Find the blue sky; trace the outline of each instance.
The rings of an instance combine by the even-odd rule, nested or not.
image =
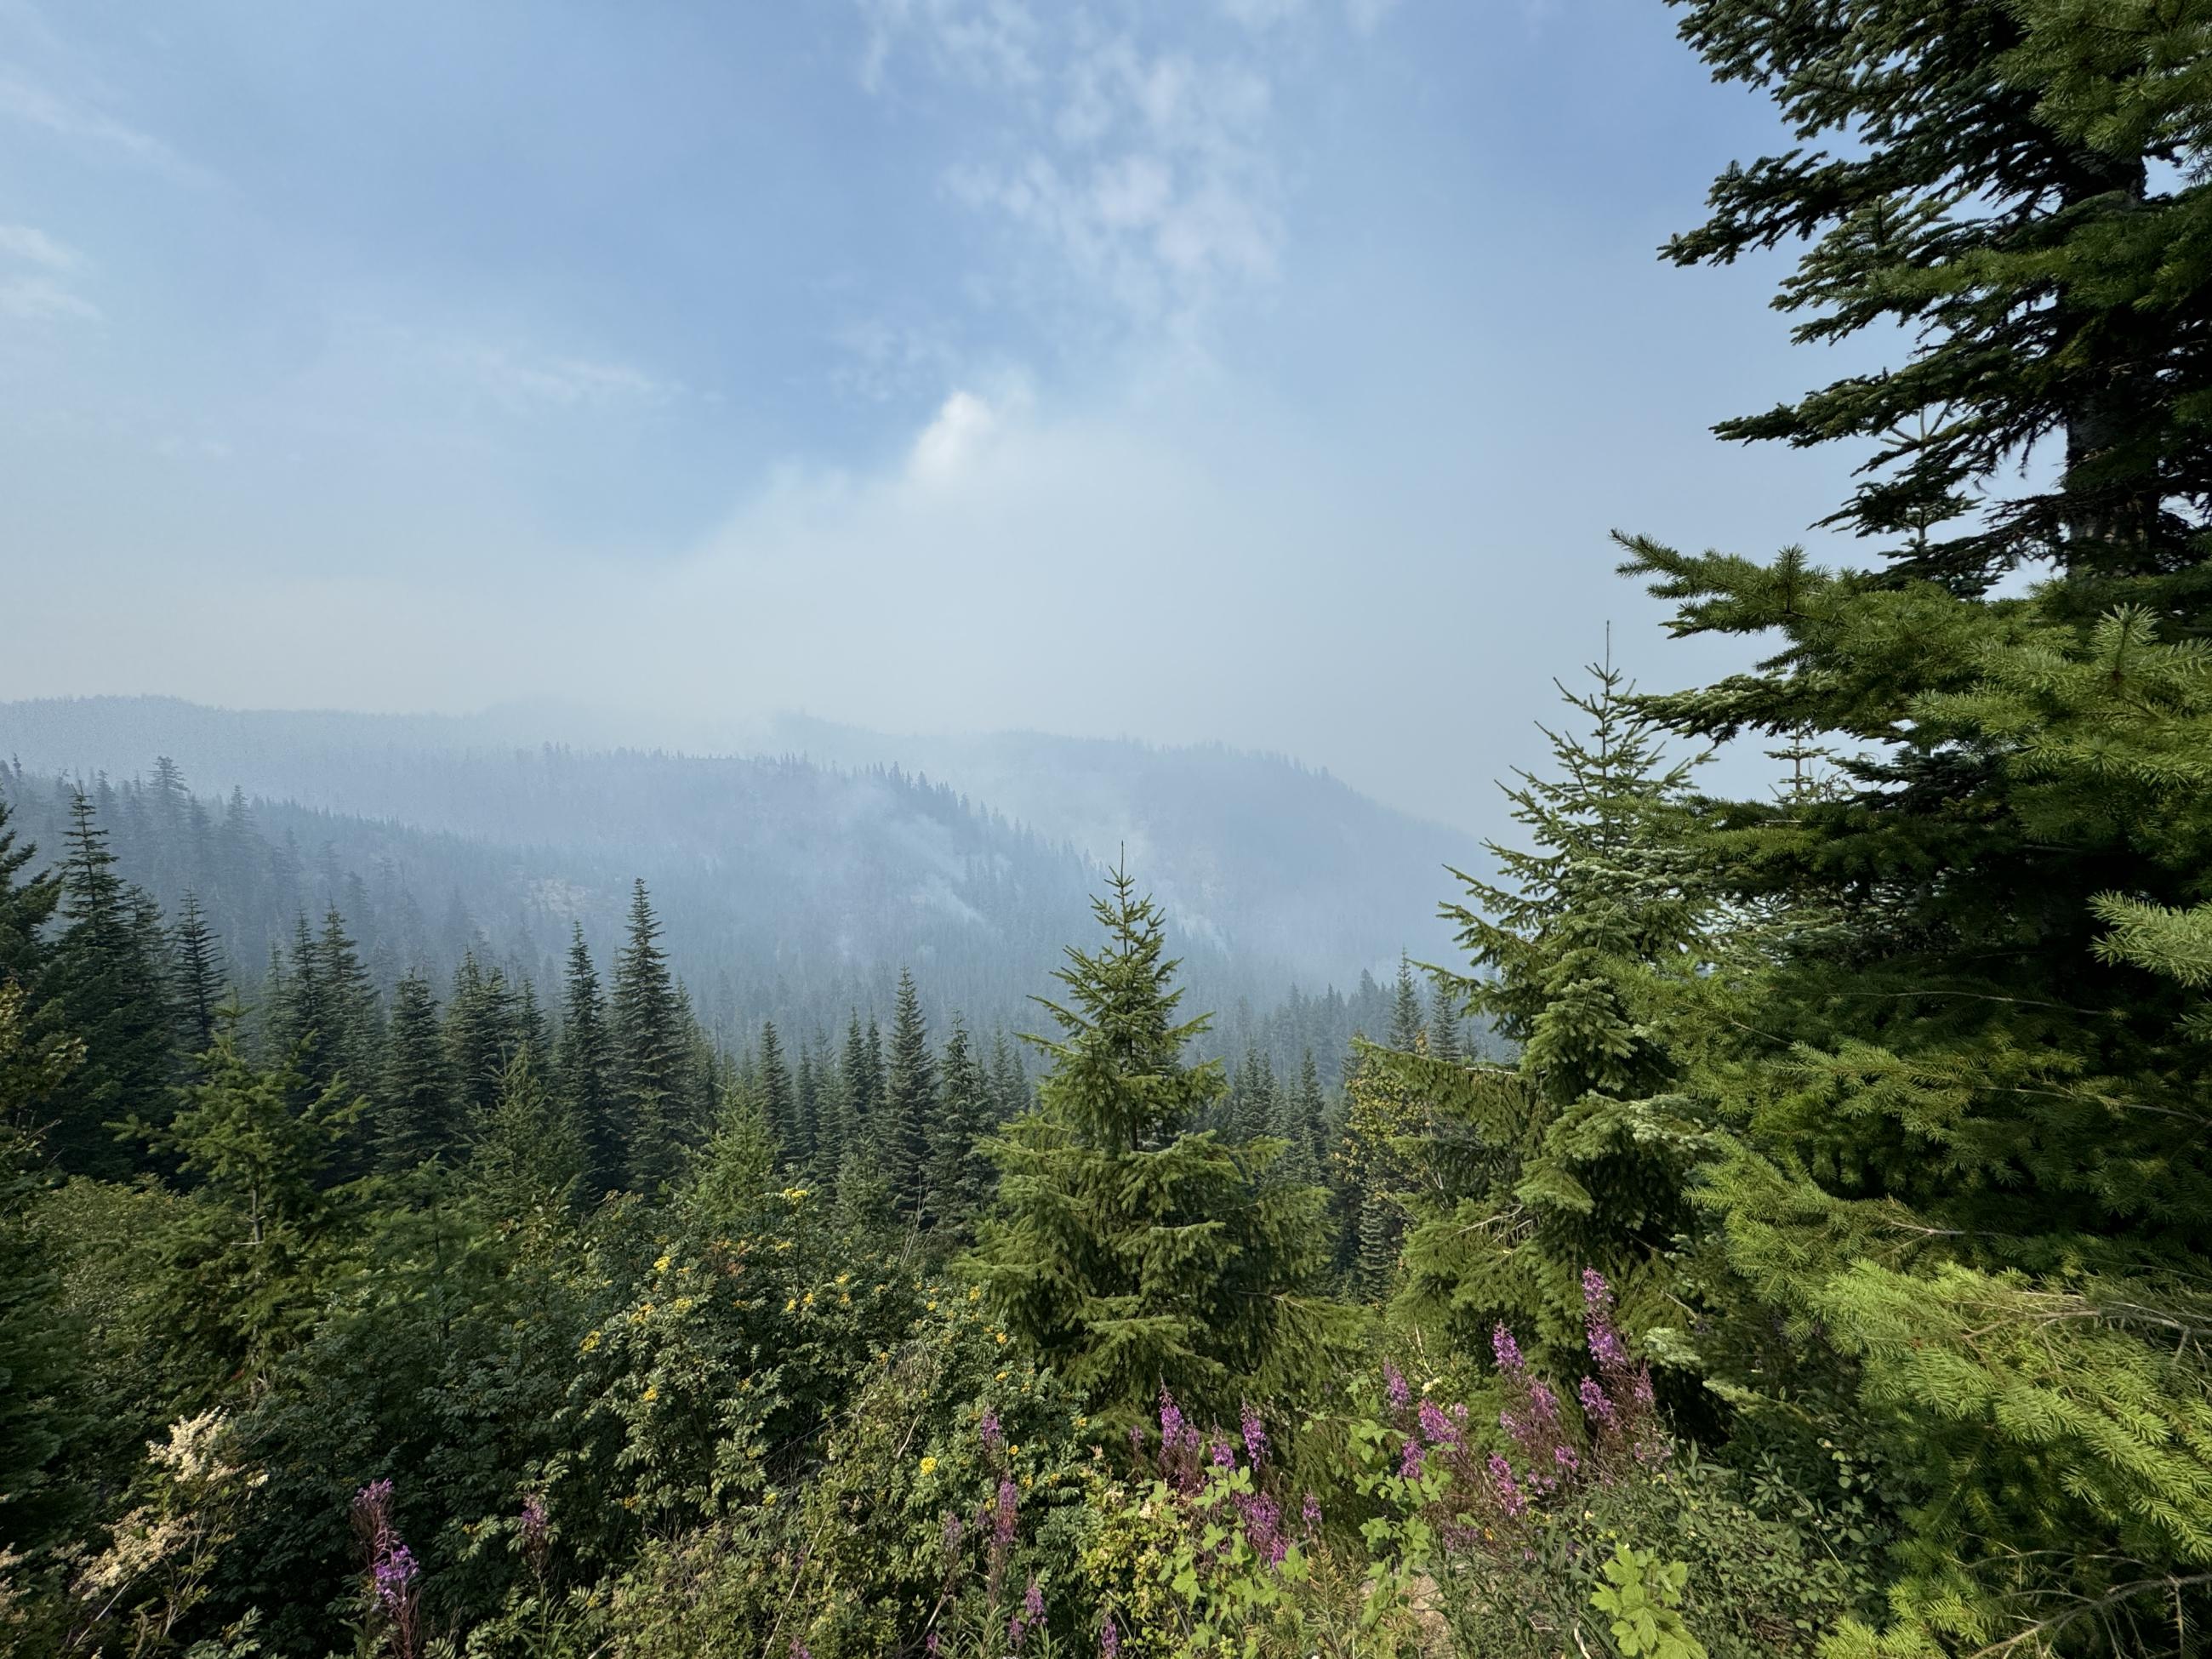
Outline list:
[[[1018,726],[1280,749],[1428,817],[1493,828],[1495,775],[1535,756],[1550,685],[1603,646],[1651,684],[1683,683],[1720,665],[1712,649],[1664,643],[1650,603],[1611,575],[1610,527],[1759,552],[1797,539],[1844,492],[1844,458],[1724,447],[1705,428],[1832,376],[1765,305],[1780,264],[1682,273],[1653,257],[1723,164],[1785,142],[1759,100],[1709,82],[1657,0],[1210,0],[1074,6],[1027,0],[263,4],[262,0],[0,0],[0,588],[10,603],[0,696],[155,690],[235,705],[455,710],[551,696],[673,723],[796,709],[894,730]]]

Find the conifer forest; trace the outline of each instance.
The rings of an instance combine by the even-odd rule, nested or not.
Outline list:
[[[1259,937],[1257,890],[1160,843],[1082,848],[919,776],[781,760],[696,775],[666,756],[529,760],[496,827],[430,827],[228,787],[190,757],[39,757],[0,768],[0,1650],[72,1659],[2106,1659],[2212,1652],[2212,0],[1675,0],[1660,8],[1707,97],[1757,101],[1790,143],[1729,160],[1657,260],[1789,339],[1801,394],[1717,427],[1751,466],[1840,455],[1846,493],[1790,504],[1837,550],[1699,551],[1622,525],[1581,654],[1443,722],[1538,727],[1542,759],[1500,779],[1504,830],[1415,870],[1427,915],[1351,915],[1369,889],[1331,875],[1334,972],[1217,941]],[[740,872],[675,843],[697,812],[749,824]],[[1663,617],[1628,672],[1594,641],[1612,614]],[[1141,676],[1144,650],[1200,650],[1164,626],[1120,664],[1070,659],[1069,673]],[[0,599],[0,654],[49,623]],[[0,757],[21,754],[31,704],[0,705]],[[1332,870],[1393,857],[1342,830]],[[466,765],[440,761],[410,787],[462,791]],[[1644,414],[1711,444],[1694,411]]]

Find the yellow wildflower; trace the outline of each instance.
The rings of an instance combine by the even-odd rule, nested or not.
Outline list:
[[[784,1312],[788,1314],[795,1310],[798,1305],[797,1298],[788,1298],[785,1306]]]
[[[659,1272],[665,1272],[672,1264],[672,1255],[665,1252],[654,1261],[654,1271]]]
[[[588,1352],[595,1351],[604,1339],[601,1330],[594,1329],[586,1334],[580,1345],[582,1352]]]
[[[933,1473],[937,1466],[937,1461],[933,1456],[925,1455],[920,1461],[920,1473],[926,1477]]]
[[[648,1385],[644,1391],[642,1397],[644,1401],[649,1403],[656,1400],[658,1396],[657,1385]]]
[[[1003,1346],[1007,1342],[1008,1338],[1006,1333],[1002,1331],[995,1334],[994,1340],[998,1345]]]

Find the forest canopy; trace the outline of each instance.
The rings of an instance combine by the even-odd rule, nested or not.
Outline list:
[[[1901,359],[1723,423],[1726,440],[1843,447],[1863,462],[1848,500],[1805,505],[1848,537],[1851,560],[1684,550],[1626,531],[1621,572],[1669,606],[1673,636],[1726,635],[1752,666],[1686,690],[1640,690],[1606,659],[1564,681],[1543,764],[1504,782],[1517,832],[1437,884],[1456,955],[1220,1042],[1136,865],[1106,872],[1025,1019],[970,1019],[921,963],[845,1004],[702,1021],[648,884],[627,885],[618,936],[522,961],[331,886],[315,914],[242,810],[214,818],[170,776],[117,793],[0,793],[0,1624],[15,1651],[61,1655],[845,1656],[872,1655],[2124,1656],[2201,1652],[2212,1617],[2212,9],[2201,0],[1680,0],[1680,34],[1716,76],[1769,95],[1795,135],[1785,152],[1730,165],[1662,258],[1701,267],[1779,247],[1795,258],[1775,301],[1805,344],[1888,333]],[[1753,799],[1705,789],[1704,759],[1727,744],[1765,749],[1783,778]]]

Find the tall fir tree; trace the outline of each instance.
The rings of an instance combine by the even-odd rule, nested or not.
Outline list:
[[[916,988],[909,972],[902,969],[899,979],[878,1146],[879,1159],[901,1219],[917,1224],[926,1213],[933,1136],[939,1107],[936,1066]]]
[[[338,1264],[351,1216],[348,1194],[331,1184],[338,1149],[368,1103],[337,1084],[319,1093],[307,1091],[297,1066],[256,1066],[236,1038],[242,1011],[233,1002],[219,1012],[216,1037],[201,1075],[182,1090],[179,1105],[166,1124],[133,1123],[131,1128],[175,1164],[192,1185],[189,1201],[172,1210],[159,1248],[163,1260],[161,1335],[178,1357],[172,1364],[209,1395],[234,1389],[251,1394],[281,1356],[297,1346],[319,1316],[321,1287]]]
[[[1723,174],[1706,223],[1669,246],[1680,263],[1718,262],[1790,239],[1812,241],[1780,295],[1809,341],[1905,325],[1908,358],[1721,429],[1729,437],[1875,446],[1837,521],[1867,538],[1872,569],[1821,570],[1794,548],[1765,562],[1628,539],[1629,569],[1675,608],[1673,632],[1759,637],[1756,668],[1644,706],[1663,726],[1698,743],[1755,733],[1796,750],[1835,744],[1834,787],[1702,808],[1698,850],[1724,904],[1756,922],[1709,978],[1714,1044],[1689,1084],[1729,1133],[1709,1190],[1728,1267],[1758,1291],[1757,1315],[1703,1341],[1704,1358],[1749,1399],[1823,1358],[1904,1495],[1887,1650],[2045,1650],[2202,1629],[2211,1614],[2211,1370],[2176,1333],[2202,1322],[2201,1262],[2212,1241],[2203,975],[2161,936],[2202,905],[2212,837],[2200,775],[2212,741],[2203,642],[2212,633],[2212,359],[2203,349],[2212,179],[2206,173],[2205,21],[2197,8],[2034,0],[1784,7],[1704,0],[1686,9],[1684,33],[1718,74],[1769,91],[1798,135],[1797,148]],[[2039,563],[2049,580],[1996,586],[2005,573]]]
[[[930,1126],[929,1215],[933,1224],[957,1237],[964,1235],[989,1201],[996,1185],[996,1172],[983,1146],[999,1121],[993,1091],[965,1024],[955,1014],[939,1068],[940,1107]]]
[[[1035,1104],[1034,1092],[1017,1048],[1002,1030],[994,1033],[990,1068],[992,1092],[998,1121],[1006,1122],[1031,1110]]]
[[[174,972],[166,958],[166,939],[149,903],[121,880],[89,796],[78,788],[71,795],[67,854],[63,867],[64,927],[42,981],[63,1025],[83,1040],[86,1057],[58,1100],[48,1146],[55,1159],[71,1172],[118,1178],[129,1171],[133,1159],[118,1138],[119,1125],[132,1118],[159,1122],[169,1115],[169,1091],[179,1076],[176,1023],[171,997]]]
[[[2068,571],[2077,617],[2167,586],[2202,595],[2203,509],[2212,496],[2212,414],[2197,393],[2205,374],[2200,267],[2207,232],[2203,18],[2194,10],[2130,0],[2095,11],[2068,0],[1885,0],[1774,7],[1753,0],[1688,0],[1680,31],[1717,76],[1768,92],[1798,142],[1783,154],[1729,167],[1712,185],[1706,222],[1670,240],[1666,255],[1679,264],[1719,264],[1786,242],[1811,242],[1775,303],[1804,315],[1794,337],[1825,345],[1867,331],[1898,329],[1913,343],[1904,364],[1856,373],[1771,411],[1722,423],[1723,437],[1804,446],[1841,441],[1870,447],[1856,493],[1831,520],[1876,544],[1892,585],[1927,578],[1960,595],[1982,592],[2002,572],[2048,558]],[[2029,453],[2054,434],[2062,441],[2055,468],[2027,468]]]
[[[1392,1014],[1389,1046],[1395,1050],[1411,1053],[1422,1046],[1424,1023],[1422,1001],[1410,957],[1402,952],[1393,991]]]
[[[627,942],[617,962],[611,1001],[616,1100],[626,1144],[625,1165],[629,1185],[648,1193],[674,1181],[683,1171],[690,1113],[690,1061],[683,1010],[664,954],[658,945],[660,931],[643,880],[634,883]]]
[[[47,929],[61,902],[63,886],[59,872],[33,868],[37,849],[30,843],[17,844],[16,831],[9,827],[14,812],[4,793],[0,793],[0,981],[12,981],[22,988],[25,999],[24,1020],[35,1018],[38,987],[52,952]]]
[[[571,1218],[583,1184],[586,1161],[585,1141],[565,1098],[550,1086],[530,1047],[520,1045],[506,1064],[494,1106],[477,1128],[469,1156],[469,1184],[473,1194],[501,1225],[524,1229],[541,1237],[560,1232]]]
[[[797,1099],[790,1069],[784,1057],[781,1042],[773,1021],[765,1021],[763,1026],[756,1061],[756,1095],[767,1123],[780,1146],[794,1146],[798,1140]]]
[[[38,1549],[67,1542],[90,1510],[94,1483],[74,1477],[72,1450],[90,1438],[85,1335],[81,1315],[64,1291],[53,1243],[34,1223],[34,1206],[51,1188],[37,1138],[22,1126],[40,1102],[53,1095],[82,1059],[82,1043],[64,1033],[34,1034],[27,992],[15,979],[0,973],[0,1552],[20,1562]],[[10,875],[4,842],[0,842],[0,906]]]
[[[172,937],[173,956],[176,971],[175,1003],[179,1015],[181,1040],[187,1053],[197,1056],[212,1045],[216,1027],[216,1012],[224,1000],[223,971],[217,943],[200,907],[197,893],[188,886]]]
[[[1429,1051],[1437,1060],[1449,1064],[1460,1062],[1464,1054],[1460,1033],[1463,1011],[1459,993],[1448,981],[1439,981],[1431,988],[1429,1026]]]
[[[1093,1401],[1093,1413],[1120,1427],[1146,1417],[1165,1388],[1201,1415],[1233,1413],[1242,1401],[1295,1394],[1328,1364],[1335,1317],[1317,1287],[1324,1261],[1319,1189],[1283,1182],[1273,1168],[1282,1144],[1266,1140],[1233,1150],[1211,1133],[1186,1127],[1217,1102],[1224,1089],[1218,1062],[1188,1064],[1185,1051],[1208,1021],[1179,1021],[1161,911],[1119,870],[1094,908],[1107,939],[1095,952],[1071,946],[1059,978],[1067,1000],[1043,1002],[1061,1035],[1043,1046],[1053,1064],[1040,1089],[1040,1107],[990,1144],[1001,1188],[968,1262],[1006,1327]]]
[[[585,1194],[592,1201],[622,1183],[624,1171],[624,1150],[613,1083],[614,1053],[600,982],[579,923],[574,923],[568,954],[556,1066],[558,1086],[584,1136],[586,1152]]]
[[[1419,1220],[1405,1245],[1407,1315],[1477,1348],[1497,1323],[1510,1327],[1532,1353],[1564,1363],[1585,1343],[1584,1271],[1599,1270],[1614,1287],[1624,1322],[1632,1330],[1680,1323],[1675,1267],[1679,1242],[1693,1229],[1686,1188],[1704,1139],[1701,1127],[1675,1091],[1681,1066],[1668,1032],[1702,963],[1700,921],[1675,816],[1689,769],[1668,763],[1649,725],[1634,714],[1622,675],[1608,665],[1591,666],[1592,690],[1560,695],[1588,723],[1587,734],[1550,732],[1554,775],[1525,775],[1506,794],[1533,847],[1489,846],[1503,882],[1460,876],[1468,898],[1446,907],[1474,971],[1443,980],[1452,993],[1487,1014],[1519,1056],[1513,1067],[1470,1067],[1430,1054],[1374,1054],[1370,1064],[1382,1085],[1430,1103],[1430,1120],[1416,1155]]]
[[[395,986],[392,1014],[386,1034],[383,1070],[376,1096],[374,1143],[376,1167],[395,1174],[453,1147],[459,1139],[454,1076],[441,1014],[431,983],[419,974],[409,974]]]

